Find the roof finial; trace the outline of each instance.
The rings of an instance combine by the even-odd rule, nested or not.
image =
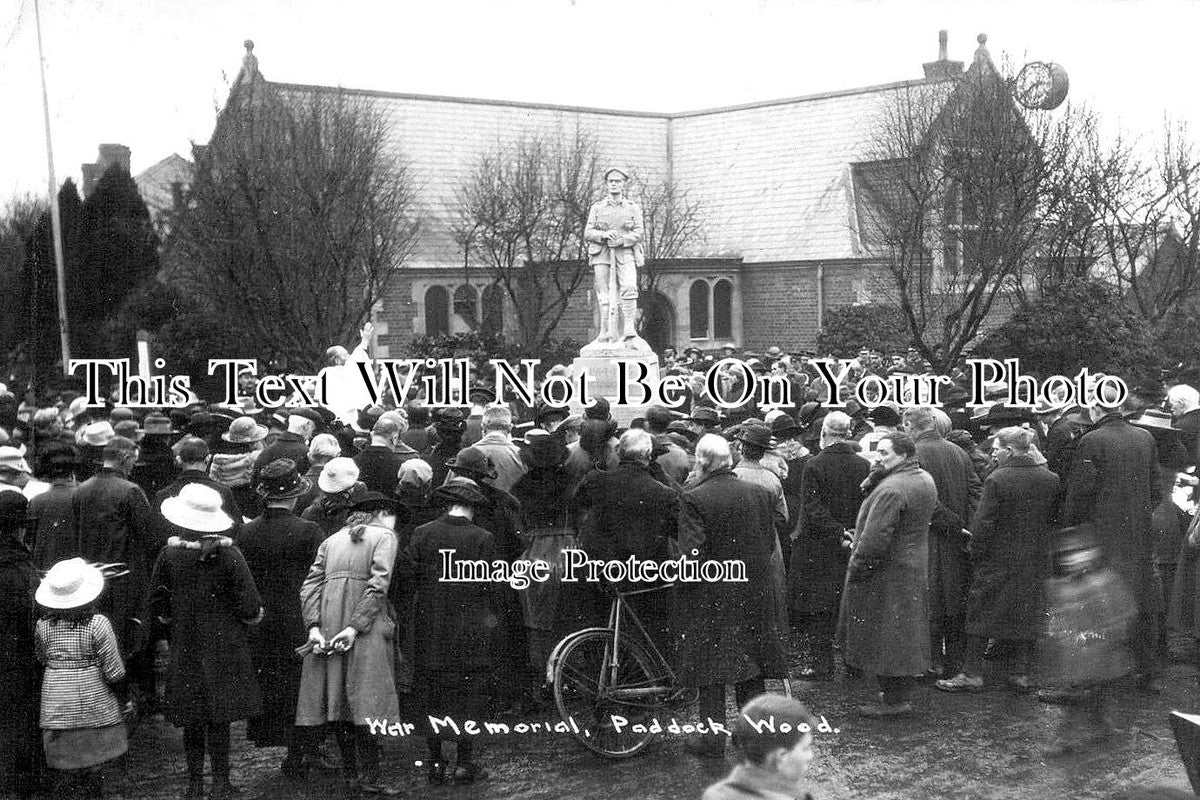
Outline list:
[[[977,37],[977,41],[981,47],[987,46],[986,45],[988,37],[986,33],[980,33]]]
[[[234,82],[234,88],[244,83],[248,84],[255,78],[259,76],[257,57],[253,54],[254,42],[247,38],[243,43],[246,51],[241,68]]]

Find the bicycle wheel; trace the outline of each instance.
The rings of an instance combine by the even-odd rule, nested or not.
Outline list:
[[[614,671],[613,634],[611,630],[582,631],[563,643],[553,666],[553,687],[556,706],[564,721],[570,723],[574,737],[590,750],[609,758],[626,758],[642,750],[656,735],[646,730],[666,700],[674,692],[666,666],[659,663],[637,642],[622,635],[617,642]]]

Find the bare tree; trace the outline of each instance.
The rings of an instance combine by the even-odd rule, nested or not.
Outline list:
[[[669,176],[663,179],[652,177],[634,180],[641,185],[641,204],[644,220],[646,266],[642,273],[642,290],[646,292],[656,291],[665,261],[681,257],[698,248],[704,240],[704,209],[702,203],[693,197],[688,189],[681,186]]]
[[[1151,156],[1144,156],[1139,143],[1120,136],[1107,144],[1097,135],[1089,136],[1078,163],[1083,178],[1078,196],[1090,213],[1092,224],[1088,237],[1079,247],[1095,265],[1094,273],[1113,282],[1129,304],[1149,323],[1159,323],[1168,312],[1196,296],[1200,279],[1200,156],[1184,125],[1165,124],[1159,144]]]
[[[458,193],[455,239],[462,251],[466,268],[480,267],[503,290],[517,312],[522,345],[536,351],[547,346],[570,303],[589,275],[583,231],[592,200],[593,187],[599,184],[601,161],[594,135],[579,125],[567,139],[552,139],[532,132],[481,156],[466,185]]]
[[[875,134],[873,160],[856,166],[856,178],[865,195],[860,223],[865,246],[882,260],[895,296],[919,352],[937,368],[949,368],[978,332],[1002,296],[1019,293],[1033,280],[1046,214],[1053,212],[1062,197],[1046,191],[1050,178],[1072,154],[1068,128],[1044,115],[1026,115],[1014,104],[1008,84],[985,57],[977,62],[955,85],[925,84],[899,91],[894,102],[885,109]]]
[[[165,257],[169,278],[235,331],[247,354],[284,361],[293,369],[320,367],[327,346],[352,339],[411,252],[420,228],[408,164],[392,142],[389,121],[368,99],[339,89],[292,90],[260,82],[236,88],[208,147],[195,147],[195,177],[180,208],[172,213]]]

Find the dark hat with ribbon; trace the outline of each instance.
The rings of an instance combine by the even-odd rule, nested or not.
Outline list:
[[[376,491],[366,491],[352,494],[350,510],[354,512],[366,512],[383,510],[396,514],[399,520],[406,520],[410,517],[408,509],[397,499]]]
[[[475,507],[487,505],[487,498],[473,481],[460,478],[451,478],[443,485],[434,489],[430,496],[430,503],[437,505],[449,505],[460,504]]]
[[[452,458],[445,462],[448,467],[456,472],[478,477],[485,480],[496,479],[497,473],[493,461],[484,451],[473,447],[468,447],[461,450]]]
[[[534,411],[534,423],[539,426],[551,421],[561,421],[567,419],[570,415],[570,409],[566,407],[554,407],[543,401],[539,401],[535,406]]]
[[[740,425],[740,430],[735,438],[742,443],[765,449],[772,449],[772,433],[771,428],[761,421],[749,421]]]
[[[805,430],[790,414],[782,413],[774,418],[771,423],[771,433],[777,440],[781,440],[798,435]]]
[[[320,412],[314,408],[308,407],[300,407],[296,408],[289,408],[287,412],[288,417],[297,416],[307,419],[313,422],[315,426],[319,427],[323,425],[324,419]]]
[[[703,425],[707,428],[711,428],[719,426],[720,422],[720,417],[716,409],[701,406],[693,409],[691,415],[687,418],[691,421]]]
[[[152,412],[144,418],[142,429],[142,433],[147,436],[169,436],[177,433],[170,418],[159,412]]]
[[[693,444],[698,440],[699,435],[690,428],[685,420],[675,420],[668,424],[667,430],[669,434],[677,433],[685,437],[687,441]]]
[[[260,471],[255,488],[257,493],[265,500],[282,500],[298,497],[311,489],[311,482],[299,474],[296,463],[290,459],[276,459],[263,467]]]
[[[1003,403],[996,403],[989,407],[984,415],[973,419],[982,427],[994,427],[1025,424],[1035,422],[1035,417],[1032,409],[1027,407],[1008,406]]]

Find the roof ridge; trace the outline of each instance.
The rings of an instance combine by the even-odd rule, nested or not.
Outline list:
[[[926,85],[953,82],[954,79],[932,80],[918,78],[861,87],[828,91],[805,95],[757,101],[702,109],[668,112],[637,111],[588,106],[430,94],[413,93],[321,85],[266,81],[270,85],[280,89],[306,91],[344,91],[352,94],[384,98],[448,102],[520,108],[531,108],[580,113],[591,113],[654,119],[669,119],[695,117],[709,114],[781,105]]]

